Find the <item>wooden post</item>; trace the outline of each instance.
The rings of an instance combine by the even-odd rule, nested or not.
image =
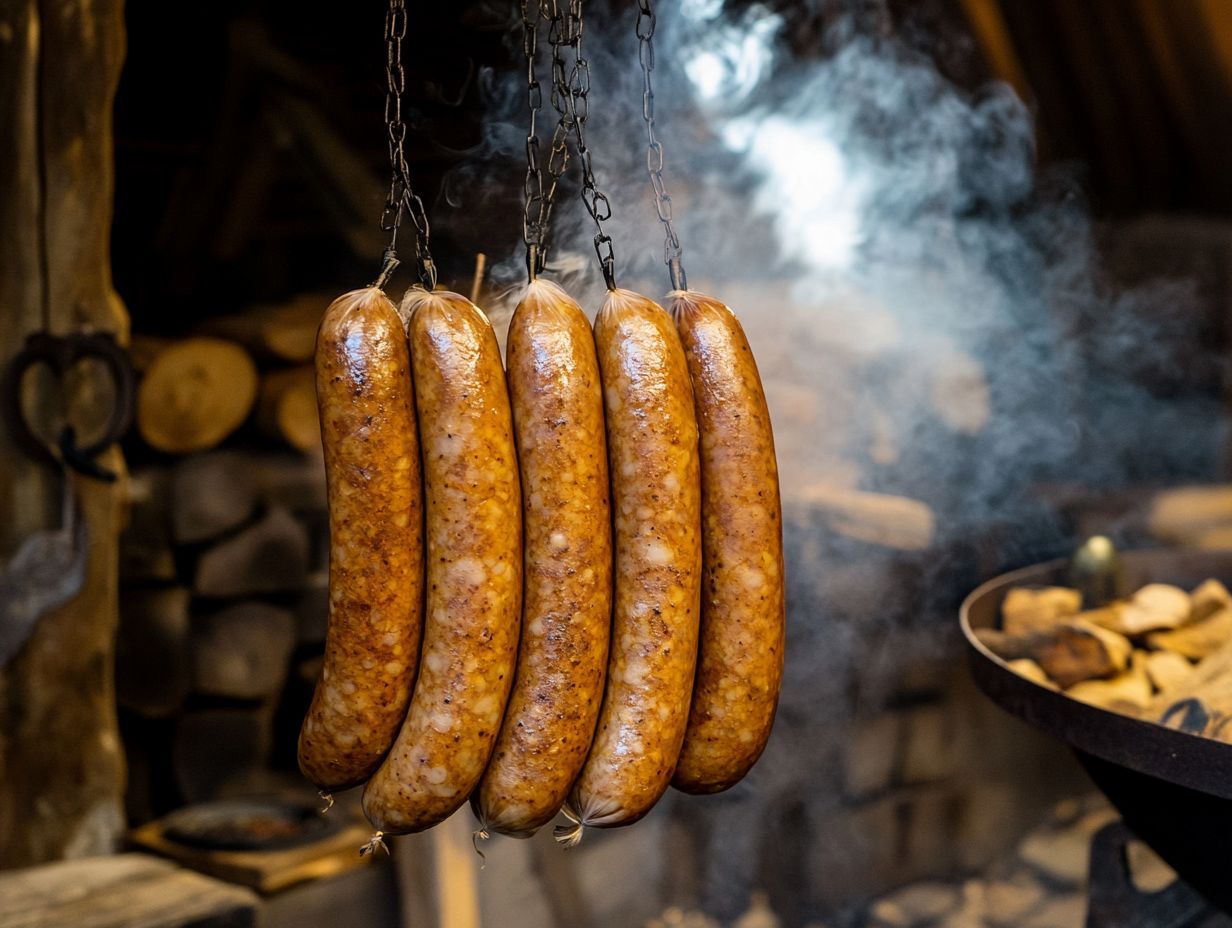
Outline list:
[[[7,365],[28,334],[49,324],[54,335],[87,328],[127,339],[127,315],[112,287],[109,260],[113,192],[112,105],[124,49],[122,0],[0,0],[0,170],[0,366]],[[114,641],[118,610],[117,546],[123,485],[79,478],[75,485],[90,532],[89,566],[83,590],[71,601],[42,618],[23,649],[0,672],[0,867],[19,867],[64,857],[111,851],[123,827],[124,763],[115,719]],[[0,556],[7,559],[29,532],[55,525],[60,516],[58,478],[17,449],[7,431],[0,431]],[[71,402],[83,410],[99,399],[95,385],[82,378],[71,385]],[[101,462],[112,470],[123,470],[120,455],[114,448]]]

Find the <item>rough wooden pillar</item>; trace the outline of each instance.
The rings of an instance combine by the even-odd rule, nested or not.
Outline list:
[[[124,49],[121,0],[0,0],[0,297],[0,365],[7,365],[29,332],[42,328],[46,316],[55,335],[85,329],[110,331],[127,338],[127,316],[111,285],[109,246],[113,199],[112,106]],[[84,588],[76,598],[41,619],[22,651],[0,673],[0,868],[110,851],[123,826],[122,799],[124,767],[115,718],[113,641],[117,619],[117,549],[122,483],[108,484],[81,478],[75,483],[90,530],[90,561]],[[11,434],[0,430],[0,556],[6,560],[29,532],[55,525],[59,517],[59,480],[14,447]],[[73,403],[86,410],[101,397],[87,378],[78,378],[70,389]],[[118,469],[123,463],[114,448],[103,464]]]

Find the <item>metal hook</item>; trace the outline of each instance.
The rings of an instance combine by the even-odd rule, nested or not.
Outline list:
[[[431,257],[425,254],[421,254],[419,258],[419,275],[425,289],[430,292],[436,289],[437,283],[437,269]]]
[[[529,282],[534,282],[539,274],[543,269],[543,261],[538,245],[534,243],[528,243],[526,253],[526,265]]]
[[[675,291],[684,291],[688,289],[687,280],[680,255],[677,255],[669,259],[667,263],[671,280],[672,289]]]
[[[372,286],[384,290],[393,273],[401,263],[396,256],[396,251],[392,245],[384,250],[381,269],[377,279],[373,282]]]

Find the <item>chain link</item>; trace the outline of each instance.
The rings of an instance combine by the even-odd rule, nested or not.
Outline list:
[[[404,149],[406,127],[402,115],[402,96],[405,91],[405,74],[402,62],[402,44],[406,34],[408,19],[404,0],[389,0],[384,32],[387,55],[386,66],[387,88],[384,111],[391,169],[390,187],[380,220],[380,228],[391,234],[390,243],[384,252],[380,274],[374,286],[384,287],[399,262],[396,256],[397,235],[404,213],[408,216],[416,231],[416,251],[419,279],[429,291],[436,286],[437,273],[430,254],[430,228],[422,200],[412,191]]]
[[[546,188],[540,163],[540,141],[537,134],[537,119],[542,108],[543,96],[537,72],[537,51],[540,20],[553,17],[548,0],[521,0],[524,54],[526,59],[529,124],[526,146],[527,171],[524,183],[523,239],[526,245],[528,277],[532,280],[545,268],[547,256],[547,235],[555,194],[561,177],[567,169],[570,159],[567,142],[572,123],[561,113],[551,137],[547,166],[549,181]]]
[[[590,82],[589,64],[582,52],[583,21],[582,0],[546,0],[550,16],[549,39],[553,49],[551,102],[558,113],[567,133],[571,131],[574,136],[582,175],[582,200],[595,226],[594,246],[608,289],[615,289],[615,260],[612,238],[604,232],[603,223],[612,217],[610,200],[598,187],[594,176],[591,153],[585,138]]]
[[[687,289],[687,281],[682,263],[683,250],[673,223],[672,202],[663,178],[664,162],[664,150],[656,135],[652,73],[655,67],[653,38],[656,26],[656,17],[651,0],[638,0],[639,10],[635,30],[639,43],[639,59],[643,75],[643,96],[642,113],[647,131],[647,167],[655,199],[656,213],[665,230],[664,262],[668,266],[674,291]]]

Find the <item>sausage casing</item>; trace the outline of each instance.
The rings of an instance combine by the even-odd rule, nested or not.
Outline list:
[[[666,790],[677,761],[687,721],[697,653],[700,565],[700,496],[696,421],[686,361],[673,321],[657,303],[628,291],[614,290],[608,296],[595,321],[595,336],[604,389],[613,508],[615,567],[613,622],[607,684],[595,739],[582,772],[572,792],[568,811],[580,826],[557,834],[565,844],[578,840],[581,825],[612,826],[629,824],[643,817]]]
[[[702,510],[703,585],[698,666],[689,721],[672,785],[688,793],[714,793],[740,781],[760,756],[770,735],[783,671],[785,624],[785,593],[779,484],[770,418],[757,367],[741,325],[729,308],[715,299],[690,291],[673,293],[670,308],[685,351],[694,392],[699,433]]]
[[[364,789],[363,806],[368,819],[383,833],[401,834],[423,830],[445,819],[463,803],[476,786],[491,754],[512,683],[519,633],[521,589],[521,505],[509,403],[496,337],[483,313],[461,295],[442,291],[429,293],[415,287],[404,299],[423,454],[426,509],[426,605],[422,654],[411,705],[392,749]]]
[[[328,488],[330,542],[328,631],[322,672],[300,734],[298,753],[302,773],[325,791],[355,786],[372,774],[392,743],[405,714],[415,674],[422,620],[423,563],[422,500],[419,452],[406,338],[398,311],[378,288],[369,288],[342,295],[326,311],[317,336],[315,360],[317,393]]]
[[[611,606],[611,525],[602,390],[591,327],[582,310],[556,284],[536,279],[511,319],[507,343],[507,369],[522,486],[524,542],[523,629],[512,695],[492,759],[471,802],[483,829],[527,838],[557,814],[584,762],[595,730],[606,670]]]

